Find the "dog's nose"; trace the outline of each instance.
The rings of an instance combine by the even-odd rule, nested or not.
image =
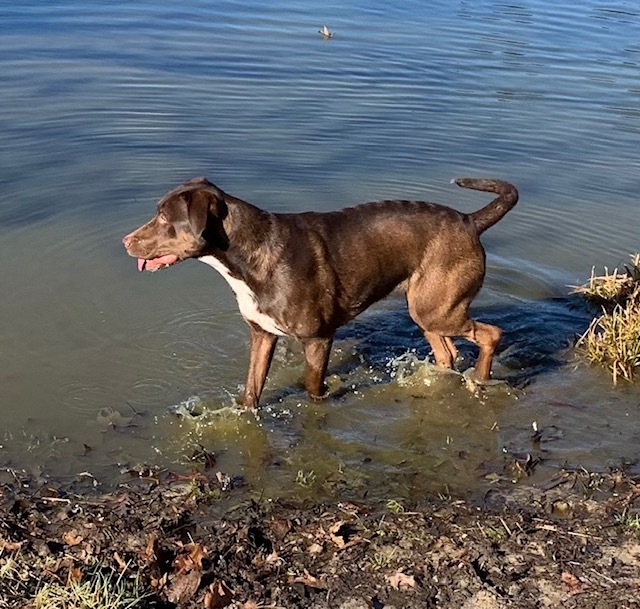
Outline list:
[[[135,237],[131,234],[127,234],[122,240],[124,247],[128,249],[132,244],[135,239]]]

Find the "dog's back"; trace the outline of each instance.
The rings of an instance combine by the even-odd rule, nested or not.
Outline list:
[[[303,272],[307,286],[318,284],[318,299],[329,289],[346,305],[341,314],[345,321],[355,316],[399,286],[403,286],[416,272],[423,276],[445,272],[458,276],[458,282],[465,285],[464,292],[473,297],[481,287],[485,272],[484,251],[478,235],[506,214],[517,203],[517,190],[510,184],[495,180],[462,179],[457,181],[460,186],[498,193],[498,197],[478,211],[467,214],[439,204],[421,201],[391,200],[367,203],[333,212],[307,212],[299,214],[275,214],[274,223],[281,235],[283,256]]]

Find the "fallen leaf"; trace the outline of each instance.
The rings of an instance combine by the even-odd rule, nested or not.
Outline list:
[[[119,515],[123,515],[127,513],[129,508],[131,504],[131,497],[126,493],[121,494],[123,495],[116,496],[113,502],[113,511]]]
[[[75,532],[77,531],[68,531],[64,533],[62,538],[65,544],[70,546],[74,546],[79,544],[83,541],[83,537]]]
[[[175,573],[169,576],[168,584],[165,588],[164,593],[168,601],[177,605],[184,603],[192,598],[197,591],[201,580],[201,572],[197,571],[192,571],[185,573]]]
[[[5,550],[11,552],[19,550],[24,542],[11,542],[0,539],[0,553]]]
[[[151,582],[151,587],[153,588],[160,589],[164,587],[167,583],[168,579],[168,573],[164,573],[161,577],[156,579],[152,577]]]
[[[69,569],[73,567],[73,560],[69,556],[58,560],[54,564],[45,564],[45,571],[48,573],[58,575],[62,569]]]
[[[184,474],[173,472],[169,473],[166,479],[168,483],[177,482],[188,482],[193,484],[198,483],[208,484],[210,482],[210,478],[205,474],[194,469],[190,474]]]
[[[284,519],[280,519],[276,520],[271,520],[271,527],[272,531],[277,539],[281,541],[285,538],[287,534],[291,531],[292,527],[291,521]]]
[[[79,583],[82,579],[82,570],[78,567],[72,567],[69,569],[68,578],[68,582],[74,581]]]
[[[329,528],[329,536],[332,542],[338,546],[338,548],[343,549],[361,542],[361,538],[355,534],[354,526],[343,521],[339,521]]]
[[[323,545],[322,545],[318,543],[313,543],[310,547],[309,545],[308,551],[311,555],[315,555],[320,554],[323,550],[324,549]]]
[[[562,583],[572,588],[576,587],[580,585],[578,578],[572,574],[568,572],[562,572],[561,579]]]
[[[576,576],[568,572],[563,572],[561,576],[561,580],[563,584],[569,588],[568,593],[571,597],[580,593],[585,589],[586,585],[581,582]]]
[[[396,589],[404,589],[415,588],[415,584],[416,585],[414,576],[405,574],[399,571],[392,575],[388,575],[386,578],[392,588]]]
[[[207,548],[199,544],[191,543],[184,547],[188,550],[191,558],[197,568],[202,569],[202,560],[208,557],[208,553]]]
[[[265,561],[266,563],[271,565],[275,565],[283,563],[283,561],[279,556],[276,551],[272,551],[266,558]]]
[[[179,554],[173,561],[173,565],[178,572],[186,572],[196,570],[202,570],[202,560],[208,556],[206,548],[200,544],[190,543],[182,546],[183,552]]]
[[[325,589],[326,585],[319,579],[311,575],[305,568],[304,572],[304,576],[300,576],[292,579],[292,583],[302,583],[307,586],[318,589]]]
[[[222,609],[230,605],[233,601],[234,594],[230,587],[223,582],[217,582],[210,585],[205,595],[204,602],[205,609]]]
[[[156,561],[157,537],[155,535],[151,535],[142,556],[147,564],[153,562],[151,561]]]
[[[344,524],[344,521],[339,521],[333,525],[329,530],[330,538],[339,548],[343,548],[346,543],[344,537],[338,534],[341,528]]]
[[[450,559],[456,561],[460,560],[467,556],[469,550],[456,546],[452,540],[446,537],[440,537],[434,545],[434,551],[442,552],[444,554]]]
[[[117,551],[115,552],[114,553],[114,559],[118,564],[122,572],[126,571],[128,567],[127,563],[124,561]]]
[[[339,504],[340,509],[343,511],[352,515],[354,515],[358,514],[361,510],[361,508],[356,505],[356,504],[348,502],[343,503]]]

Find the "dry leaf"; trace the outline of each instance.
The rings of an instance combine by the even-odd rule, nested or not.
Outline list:
[[[175,567],[178,572],[186,572],[194,570],[202,570],[202,560],[208,556],[206,548],[197,543],[190,543],[183,546],[183,550],[187,551],[179,554],[173,561],[173,567]]]
[[[67,531],[63,536],[63,540],[67,545],[72,546],[77,545],[83,541],[83,536],[79,535],[74,531]]]
[[[405,574],[399,571],[392,575],[388,575],[386,578],[390,585],[395,589],[402,589],[415,588],[415,584],[416,585],[414,576]]]
[[[282,563],[283,561],[279,556],[276,551],[274,551],[266,557],[265,562],[270,565]]]
[[[578,594],[584,590],[585,586],[576,576],[568,572],[563,572],[561,576],[561,580],[563,584],[569,588],[568,593],[571,596]]]
[[[337,534],[340,530],[343,525],[344,525],[344,521],[339,521],[333,525],[329,530],[330,538],[339,548],[344,548],[346,543],[344,537]]]
[[[339,521],[329,528],[329,536],[332,542],[336,544],[339,549],[344,549],[360,542],[361,538],[355,534],[353,526],[343,521]]]
[[[291,521],[283,519],[279,519],[271,521],[271,527],[272,531],[277,539],[281,541],[291,531],[292,527]]]
[[[24,542],[11,542],[0,539],[0,552],[6,551],[13,552],[19,550]]]
[[[191,543],[184,547],[189,551],[189,554],[192,560],[197,567],[197,568],[202,569],[202,563],[203,559],[207,558],[208,554],[206,547],[195,543]]]
[[[201,572],[193,570],[187,573],[175,573],[170,576],[168,584],[165,590],[165,595],[168,601],[177,605],[184,603],[192,598],[197,591],[201,580]]]
[[[144,552],[143,557],[146,563],[149,563],[156,560],[157,537],[155,535],[151,535],[148,542]]]
[[[217,582],[210,585],[208,590],[205,595],[204,602],[205,609],[222,609],[232,603],[234,594],[232,590],[223,582]]]
[[[114,553],[114,559],[118,564],[118,565],[123,573],[128,567],[127,563],[122,559],[122,558],[117,551],[115,552]]]
[[[304,572],[304,576],[297,577],[290,581],[294,583],[302,583],[307,586],[318,589],[325,589],[326,585],[322,581],[317,578],[313,576],[305,569]]]
[[[168,573],[164,573],[161,577],[157,579],[152,577],[151,582],[151,587],[153,588],[160,589],[164,587],[167,583],[168,579]]]
[[[572,574],[568,572],[562,572],[561,579],[562,583],[572,588],[576,587],[580,585],[578,578]]]
[[[116,496],[113,502],[113,511],[118,514],[125,515],[128,511],[131,504],[131,499],[128,493],[123,493],[123,494]]]
[[[318,543],[314,543],[308,548],[308,552],[313,555],[315,555],[320,554],[323,550],[324,549],[323,545],[322,545]]]
[[[445,554],[450,559],[454,561],[458,561],[466,557],[468,553],[467,549],[458,547],[452,540],[446,537],[440,537],[436,542],[434,546],[434,550],[438,550]]]
[[[62,559],[58,559],[55,563],[51,564],[45,564],[45,572],[58,575],[62,569],[69,569],[73,567],[73,560],[68,556]]]
[[[68,578],[68,582],[74,581],[79,582],[82,580],[82,570],[78,567],[72,567],[69,569]]]

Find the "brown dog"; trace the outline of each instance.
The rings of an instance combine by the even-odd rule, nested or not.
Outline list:
[[[480,346],[475,375],[478,381],[489,380],[492,358],[502,335],[500,328],[469,319],[468,307],[480,289],[485,275],[485,253],[478,236],[498,221],[517,203],[517,188],[503,181],[465,178],[454,181],[459,186],[499,194],[491,203],[469,215],[435,203],[397,200],[369,203],[335,212],[321,213],[273,214],[223,192],[204,178],[197,178],[171,191],[159,201],[155,218],[122,239],[128,253],[138,259],[138,270],[155,271],[189,258],[197,258],[219,271],[235,293],[240,311],[250,329],[250,361],[243,399],[244,407],[257,408],[278,336],[291,336],[302,342],[306,363],[305,386],[311,398],[321,398],[325,392],[324,380],[335,330],[398,287],[406,290],[409,313],[430,343],[438,366],[451,369],[458,354],[451,337],[464,337]]]

